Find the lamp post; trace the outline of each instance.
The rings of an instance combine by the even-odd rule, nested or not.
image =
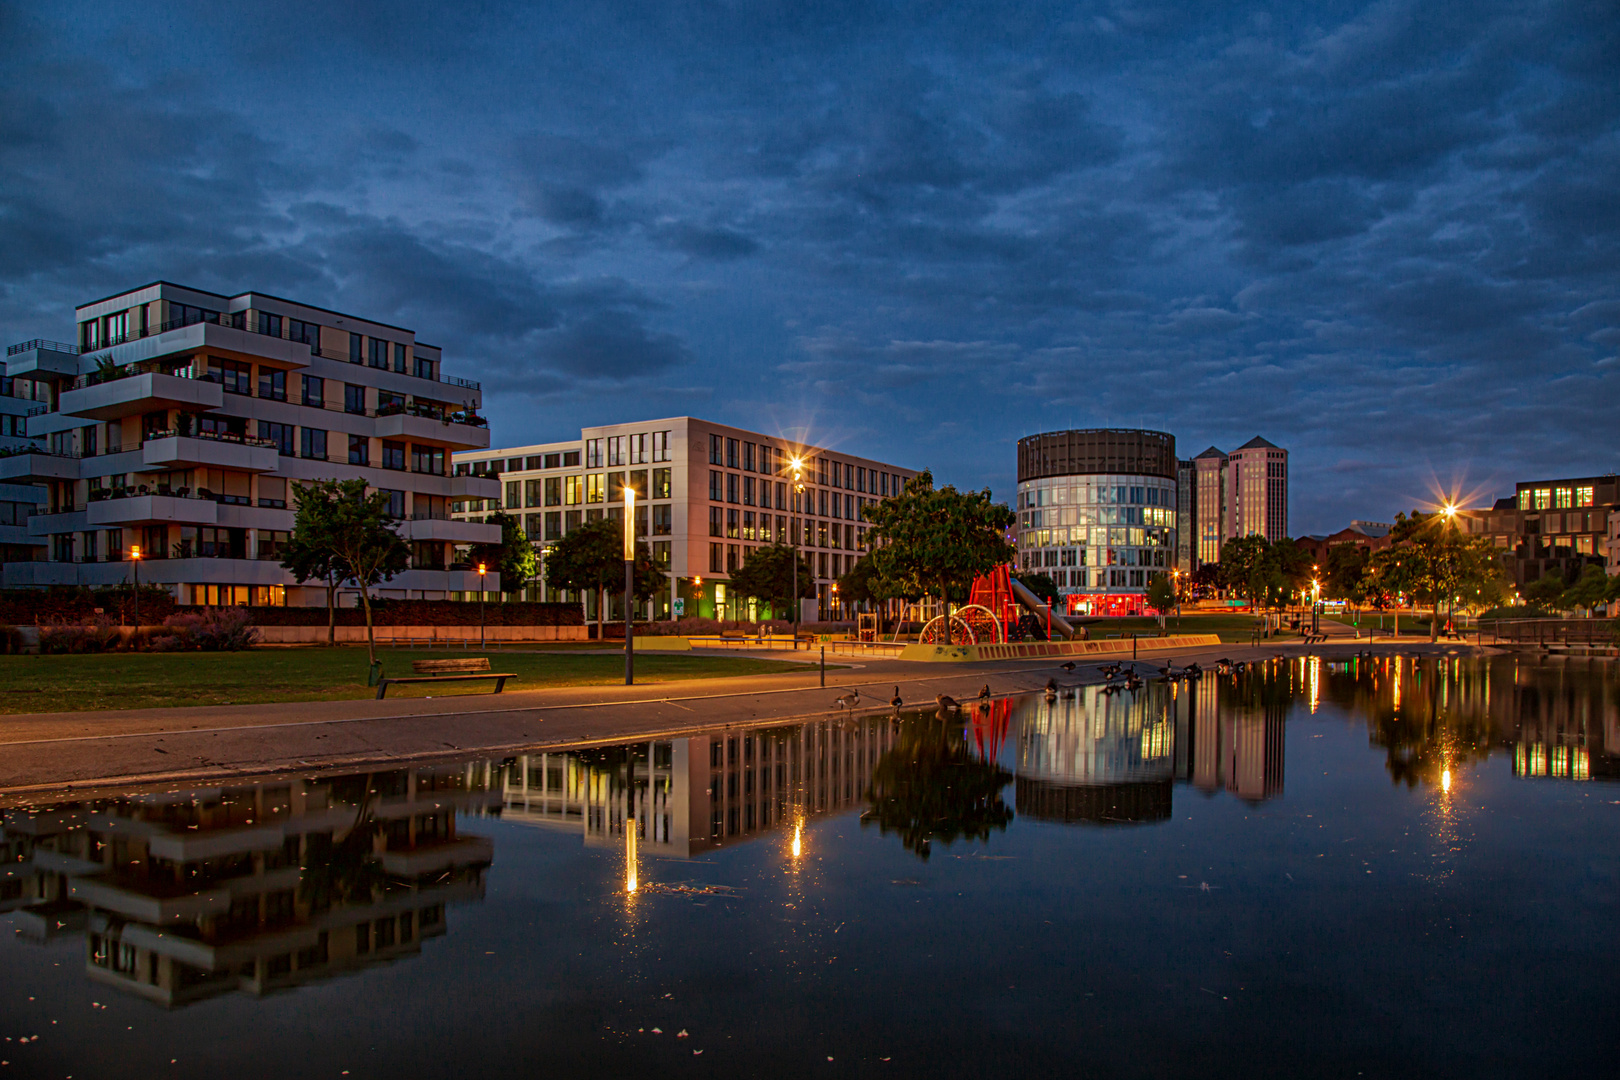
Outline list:
[[[480,583],[480,646],[482,650],[485,646],[485,578],[487,571],[487,564],[481,561],[477,566]]]
[[[624,597],[625,613],[625,685],[632,685],[634,680],[633,669],[634,656],[633,639],[633,576],[635,552],[634,520],[636,491],[627,485],[623,490],[625,503],[623,546],[625,573]],[[633,828],[631,824],[627,823],[627,828]]]
[[[1319,633],[1320,592],[1321,584],[1318,577],[1313,577],[1312,584],[1312,632],[1313,636]],[[1313,566],[1313,572],[1318,571],[1318,567]]]
[[[798,516],[790,519],[792,576],[791,603],[793,615],[793,647],[796,652],[799,636],[799,606],[800,600],[797,589],[798,546],[800,529]],[[789,459],[793,478],[793,507],[795,512],[800,511],[804,488],[802,481],[803,459],[797,455]]]
[[[138,634],[140,622],[139,617],[138,568],[139,562],[142,557],[142,548],[138,545],[131,545],[130,554],[132,563],[133,603],[134,643],[138,644]]]

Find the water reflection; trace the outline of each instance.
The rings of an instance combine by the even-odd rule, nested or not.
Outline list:
[[[499,809],[499,765],[465,765],[298,779],[279,778],[197,790],[149,792],[4,811],[6,872],[0,910],[9,910],[19,931],[39,941],[82,932],[89,977],[171,1007],[232,991],[263,994],[415,954],[424,940],[445,933],[447,905],[481,898],[492,851],[488,838],[457,834],[457,815]]]
[[[927,860],[935,841],[947,844],[962,840],[986,842],[993,831],[1004,831],[1013,819],[1013,810],[1001,799],[1001,789],[1014,778],[994,760],[1010,714],[1010,702],[1002,701],[975,711],[968,728],[951,718],[943,719],[930,713],[901,720],[895,745],[878,759],[873,772],[868,808],[861,818],[863,827],[874,823],[883,834],[896,833],[906,849]],[[968,743],[968,732],[974,734],[974,745]]]

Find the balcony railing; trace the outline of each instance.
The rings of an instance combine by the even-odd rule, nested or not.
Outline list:
[[[70,344],[37,338],[9,346],[7,352],[8,356],[37,349],[47,351],[53,351],[77,356],[80,349]]]
[[[257,437],[226,432],[189,431],[181,431],[177,429],[167,429],[143,434],[143,442],[172,438],[189,438],[258,447],[281,449],[281,445],[272,440]]]
[[[80,459],[82,455],[76,451],[54,450],[47,449],[41,445],[37,447],[20,447],[0,449],[0,458],[5,458],[26,455],[35,455],[62,458],[72,460]],[[41,438],[38,436],[33,436],[29,438]]]

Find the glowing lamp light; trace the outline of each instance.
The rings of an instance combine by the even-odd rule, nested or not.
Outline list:
[[[130,558],[137,561],[142,558],[142,548],[138,545],[133,545],[130,549]]]
[[[1443,792],[1449,793],[1452,785],[1452,774],[1448,767],[1442,771],[1441,778],[1441,784]]]
[[[798,859],[802,854],[802,824],[795,824],[791,845],[791,853],[793,858]]]
[[[637,863],[637,848],[636,823],[632,818],[625,822],[625,831],[626,879],[625,890],[627,894],[633,894],[638,890],[639,886]]]
[[[635,556],[634,545],[634,510],[636,491],[627,485],[624,489],[625,509],[625,523],[623,541],[624,557],[625,561],[633,561]]]
[[[487,572],[487,564],[481,561],[477,566],[477,572],[481,578],[485,576]]]

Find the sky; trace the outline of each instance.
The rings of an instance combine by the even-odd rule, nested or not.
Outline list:
[[[444,350],[446,373],[482,380],[496,446],[576,437],[580,425],[690,414],[933,471],[938,481],[1014,495],[1016,440],[1041,431],[1100,426],[1170,430],[1183,457],[1263,436],[1291,451],[1291,532],[1325,532],[1431,503],[1443,491],[1488,501],[1520,480],[1612,473],[1620,464],[1620,2],[1147,3],[682,3],[113,3],[61,1],[0,7],[0,334],[70,339],[74,305],[160,278],[229,294],[254,289],[407,327]]]

